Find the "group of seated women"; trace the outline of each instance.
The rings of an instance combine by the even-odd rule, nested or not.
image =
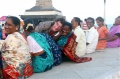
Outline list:
[[[75,62],[80,63],[86,62],[91,60],[93,58],[85,57],[80,57],[75,54],[76,50],[75,49],[77,44],[75,41],[76,37],[72,31],[72,27],[71,23],[65,21],[63,26],[62,21],[58,20],[57,20],[51,24],[49,29],[48,33],[39,33],[34,31],[35,27],[34,26],[34,22],[30,19],[25,19],[23,29],[24,27],[24,33],[20,33],[19,28],[20,30],[20,21],[17,17],[13,16],[8,16],[5,23],[5,28],[6,32],[8,35],[7,37],[2,44],[1,49],[1,56],[2,62],[1,60],[2,65],[1,66],[0,71],[2,71],[0,74],[2,74],[4,78],[5,79],[22,79],[26,78],[30,76],[34,73],[38,73],[47,71],[48,70],[52,69],[53,66],[55,66],[59,65],[62,61],[62,54],[63,54],[71,60]],[[57,31],[60,30],[62,31],[58,33]]]
[[[47,71],[48,70],[53,69],[51,68],[60,64],[64,58],[67,58],[72,61],[77,63],[81,63],[90,61],[93,59],[90,57],[84,57],[84,56],[86,52],[86,48],[90,47],[92,41],[86,41],[85,33],[84,32],[80,27],[80,19],[76,17],[75,16],[72,20],[72,24],[68,22],[63,19],[57,19],[53,22],[51,21],[47,24],[48,23],[43,23],[41,22],[35,29],[34,24],[34,22],[30,19],[25,19],[23,29],[24,27],[24,31],[22,34],[20,31],[20,21],[17,17],[13,16],[8,16],[5,23],[5,28],[6,32],[8,35],[6,39],[4,41],[1,46],[1,53],[0,59],[2,59],[0,62],[0,75],[2,74],[4,78],[5,79],[22,79],[26,78],[30,76],[34,73],[38,73]],[[89,30],[89,38],[95,40],[93,37],[96,35],[97,40],[99,45],[98,46],[96,42],[96,46],[94,48],[95,50],[97,46],[98,50],[101,46],[99,43],[104,43],[103,39],[106,42],[107,37],[104,37],[105,38],[102,38],[103,34],[102,30],[100,30],[100,27],[96,30],[94,27],[94,22],[92,18],[88,18],[87,23],[88,26],[91,31],[91,33]],[[116,31],[114,38],[114,39],[118,39],[120,35],[119,32]],[[111,46],[110,45],[109,43],[113,40],[111,37],[111,41],[109,38],[107,41],[107,46]],[[97,18],[97,23],[100,25],[101,19],[99,18]],[[118,16],[116,23],[117,25],[117,22],[120,26],[119,22],[120,23],[119,17]],[[108,34],[107,33],[109,32],[105,31],[106,35],[107,36]],[[95,31],[95,33],[93,36],[93,31]],[[99,36],[98,38],[98,34],[99,32]],[[111,32],[113,35],[112,31]],[[98,29],[98,33],[97,31]]]

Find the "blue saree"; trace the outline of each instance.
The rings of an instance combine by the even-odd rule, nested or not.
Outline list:
[[[61,53],[60,49],[55,42],[52,37],[47,34],[43,33],[39,33],[44,36],[49,44],[53,54],[54,62],[55,67],[56,66],[60,64],[62,60]]]
[[[48,70],[52,68],[54,61],[50,46],[49,45],[47,41],[44,36],[43,36],[40,34],[36,32],[32,32],[31,34],[30,32],[30,36],[42,47],[45,52],[44,54],[38,56],[34,56],[32,59],[32,65],[34,69],[34,72],[38,73],[39,72],[43,72]]]

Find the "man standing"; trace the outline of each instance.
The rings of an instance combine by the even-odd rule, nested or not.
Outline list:
[[[95,22],[93,18],[89,17],[87,20],[87,25],[89,30],[88,31],[86,34],[86,44],[87,46],[86,53],[91,53],[95,52],[95,51],[98,41],[99,34],[98,34],[97,30],[94,25]]]

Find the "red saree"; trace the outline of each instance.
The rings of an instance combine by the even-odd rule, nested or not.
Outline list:
[[[71,36],[70,35],[67,41],[67,42],[63,48],[63,53],[71,60],[75,62],[80,63],[87,62],[92,60],[92,58],[88,57],[76,57],[75,52],[77,51],[75,49],[77,44],[76,41],[76,37],[73,33]]]

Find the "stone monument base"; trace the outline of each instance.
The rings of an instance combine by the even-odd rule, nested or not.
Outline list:
[[[64,16],[58,15],[20,15],[23,20],[27,19],[25,18],[29,18],[32,19],[34,21],[35,27],[39,22],[48,21],[52,21],[56,18],[63,17],[64,19]]]
[[[25,11],[24,15],[20,15],[20,16],[23,20],[27,18],[29,18],[33,20],[36,26],[39,22],[44,21],[52,21],[56,18],[62,17],[65,18],[64,15],[63,17],[61,11],[58,10],[53,7],[43,7],[39,6],[35,6],[30,9]]]
[[[57,18],[61,17],[66,18],[63,16],[62,15],[61,11],[58,10],[54,8],[52,4],[52,0],[36,0],[36,5],[30,9],[29,9],[25,11],[24,15],[20,15],[20,16],[23,20],[27,18],[29,18],[33,20],[36,26],[40,21],[52,21]]]

